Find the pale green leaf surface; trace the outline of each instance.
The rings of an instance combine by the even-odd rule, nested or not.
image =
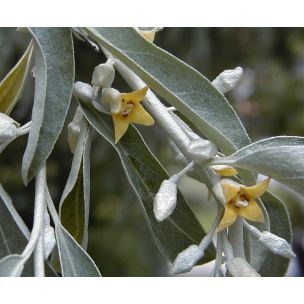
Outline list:
[[[304,139],[299,137],[275,137],[259,141],[243,148],[228,157],[216,160],[217,163],[225,164],[253,171],[270,177],[286,185],[304,196]]]
[[[0,184],[0,258],[3,262],[0,266],[0,273],[4,275],[9,268],[16,264],[17,270],[20,261],[14,257],[3,260],[8,256],[12,256],[21,254],[26,246],[28,241],[29,236],[29,232],[25,224],[15,209],[9,196]],[[31,257],[25,264],[22,272],[22,276],[33,276],[33,258]],[[45,264],[47,276],[56,276],[56,274],[50,266],[49,267],[48,263]],[[1,265],[5,265],[3,269],[1,269]]]
[[[58,247],[60,262],[62,270],[62,275],[65,277],[99,277],[101,276],[99,271],[93,260],[90,257],[78,244],[73,238],[66,230],[61,224],[56,224],[56,235]]]
[[[89,188],[90,168],[88,163],[89,161],[89,153],[90,147],[91,131],[86,121],[84,120],[81,127],[81,131],[77,143],[70,173],[64,190],[60,202],[60,207],[59,207],[61,223],[83,248],[86,248],[87,244],[87,233],[89,209],[89,194],[90,196]]]
[[[247,230],[244,230],[246,255],[252,266],[263,276],[282,276],[286,273],[289,262],[289,260],[280,256],[274,254],[254,238],[252,238]],[[281,237],[291,243],[292,239],[292,229],[288,211],[281,199],[280,199],[268,191],[265,195],[262,196],[263,203],[267,211],[269,217],[270,227],[269,231]],[[264,231],[266,229],[260,224],[255,224],[260,231]]]
[[[126,133],[117,145],[114,144],[114,130],[111,116],[99,112],[89,105],[81,102],[84,113],[89,122],[107,141],[111,143],[118,153],[128,179],[143,206],[148,223],[152,230],[155,241],[162,252],[173,262],[177,255],[179,253],[190,245],[194,244],[198,244],[205,235],[205,233],[180,193],[178,193],[177,204],[176,209],[170,217],[162,222],[159,222],[155,219],[153,211],[153,200],[163,180],[168,179],[168,175],[164,169],[154,156],[146,145],[138,132],[134,127],[130,125]],[[213,259],[215,255],[213,244],[206,250],[204,259],[200,262],[205,263]]]
[[[22,256],[15,254],[7,256],[0,260],[0,277],[16,277],[20,276],[24,267],[24,260]]]
[[[250,143],[250,140],[236,113],[221,93],[213,87],[211,83],[202,75],[197,71],[172,55],[141,37],[133,28],[88,28],[86,30],[90,37],[124,63],[141,78],[158,94],[175,107],[191,121],[195,126],[221,149],[226,154],[232,153],[236,150]]]
[[[21,97],[24,85],[30,66],[32,52],[33,46],[31,42],[30,44],[22,57],[10,72],[6,76],[0,83],[0,112],[9,115],[13,109],[15,105]]]
[[[290,243],[292,242],[292,230],[291,223],[288,211],[282,200],[278,198],[269,192],[267,192],[262,198],[268,214],[270,221],[270,231],[284,239]],[[277,276],[284,276],[288,268],[289,260],[280,256],[276,255],[269,251],[268,251],[264,261],[259,271],[262,276],[272,277]]]
[[[23,158],[22,167],[22,177],[25,185],[33,178],[49,156],[60,133],[64,123],[71,99],[74,79],[74,56],[72,35],[70,29],[66,28],[31,28],[30,31],[33,37],[35,65],[36,70],[34,103],[32,115],[32,123],[27,145]]]

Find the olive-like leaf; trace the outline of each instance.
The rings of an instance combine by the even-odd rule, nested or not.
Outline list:
[[[32,257],[26,262],[23,258],[21,262],[20,256],[27,244],[28,240],[30,234],[25,224],[15,209],[9,196],[0,183],[0,260],[0,276],[8,276],[10,272],[14,276],[20,275],[21,271],[23,276],[34,276],[33,259]],[[51,266],[46,261],[45,266],[47,276],[57,276]]]
[[[274,234],[284,239],[290,243],[292,242],[292,230],[290,218],[288,211],[282,200],[278,198],[269,192],[267,192],[262,197],[264,205],[266,208],[270,221],[270,231]],[[289,259],[276,255],[272,252],[268,251],[264,262],[260,268],[259,273],[263,276],[273,277],[276,276],[284,276],[287,270],[289,262]]]
[[[216,159],[216,163],[231,165],[236,167],[245,169],[268,176],[286,185],[304,196],[304,138],[288,136],[282,136],[280,137],[274,137],[258,141],[239,150],[233,154],[227,157]]]
[[[30,43],[27,49],[22,57],[14,67],[5,77],[0,84],[0,112],[9,115],[20,98],[21,98],[24,85],[30,66],[33,45],[34,44]]]
[[[204,231],[191,210],[180,193],[178,191],[177,201],[177,205],[172,215],[167,219],[162,222],[158,222],[155,218],[153,211],[153,200],[163,180],[168,179],[168,175],[161,165],[151,152],[136,129],[130,125],[128,130],[118,144],[114,144],[114,128],[111,116],[99,112],[90,105],[80,101],[82,107],[85,115],[92,127],[110,143],[111,143],[119,155],[124,169],[128,179],[143,206],[147,220],[152,230],[156,243],[162,252],[173,262],[178,254],[187,247],[194,244],[198,244],[205,235]],[[200,262],[205,263],[215,258],[215,253],[214,246],[210,245],[205,252],[204,259]]]
[[[20,255],[15,254],[7,256],[0,260],[0,277],[16,277],[20,276],[24,267],[24,258]]]
[[[23,157],[22,168],[22,177],[25,185],[33,178],[49,156],[62,129],[70,103],[72,93],[74,78],[74,56],[72,35],[70,29],[66,28],[31,28],[30,31],[33,37],[35,66],[35,90],[34,103],[32,115],[32,123],[26,149]]]
[[[60,202],[60,218],[62,224],[83,248],[86,248],[88,239],[87,234],[89,210],[89,182],[90,176],[89,155],[91,136],[91,129],[84,119],[81,126],[81,131],[77,143],[70,173],[64,190]]]
[[[58,247],[60,262],[62,270],[62,275],[65,277],[100,277],[101,275],[97,267],[94,262],[90,257],[79,245],[74,239],[66,230],[62,225],[56,223],[56,235]]]
[[[94,40],[102,47],[111,53],[120,60],[132,70],[158,94],[175,107],[191,121],[195,126],[221,149],[226,154],[232,153],[238,149],[250,143],[250,140],[239,118],[224,96],[202,75],[197,71],[172,55],[141,37],[133,28],[86,28],[89,37]]]

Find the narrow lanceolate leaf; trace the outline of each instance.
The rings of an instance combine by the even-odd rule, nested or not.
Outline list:
[[[119,154],[122,164],[128,179],[143,206],[148,222],[151,228],[156,242],[162,252],[173,262],[178,254],[190,245],[198,244],[205,235],[205,233],[180,193],[178,193],[177,200],[177,205],[172,215],[167,219],[162,222],[158,222],[155,218],[153,211],[153,200],[163,180],[168,179],[168,175],[164,169],[148,148],[139,133],[134,127],[130,126],[127,132],[119,142],[118,144],[114,144],[114,128],[111,116],[101,113],[96,110],[91,106],[80,101],[85,115],[89,122],[96,130],[100,134],[109,142],[110,142]],[[211,245],[206,251],[202,263],[212,260],[215,256],[214,247]]]
[[[66,28],[31,28],[30,31],[33,37],[35,65],[35,90],[34,103],[32,115],[32,123],[27,145],[23,158],[22,167],[22,177],[25,184],[30,181],[45,162],[51,152],[64,124],[65,119],[69,106],[71,98],[74,79],[74,56],[72,36],[70,29]]]
[[[253,267],[263,276],[282,276],[286,273],[289,261],[290,260],[274,254],[270,251],[262,244],[254,238],[245,230],[247,257]],[[266,192],[262,199],[268,215],[270,224],[270,232],[284,239],[291,244],[292,238],[292,229],[289,214],[283,202],[278,198],[269,192]],[[260,223],[257,227],[260,231],[266,231]]]
[[[93,261],[89,256],[78,244],[73,238],[65,229],[62,225],[56,223],[56,235],[58,247],[60,261],[62,270],[62,275],[65,277],[101,277],[100,273],[97,267]]]
[[[24,85],[30,66],[33,45],[31,42],[26,51],[22,57],[10,72],[6,76],[0,83],[0,112],[9,115],[20,98],[21,98]]]
[[[195,126],[221,149],[225,153],[229,154],[242,147],[250,143],[248,136],[237,115],[225,98],[204,76],[194,69],[167,52],[147,41],[142,37],[132,28],[87,28],[86,30],[90,38],[94,40],[126,65],[148,84],[155,92],[161,96],[188,118]]]
[[[88,160],[89,162],[89,154],[91,138],[91,130],[86,121],[83,119],[80,136],[79,136],[72,164],[71,171],[60,201],[60,218],[63,225],[80,245],[86,249],[87,241],[88,215],[89,215],[89,190],[88,186],[90,177]]]
[[[20,256],[27,244],[29,236],[29,232],[25,224],[15,209],[10,198],[1,185],[0,186],[0,260],[0,276],[8,276],[8,270],[12,274],[9,276],[15,276],[20,275],[21,271],[23,276],[34,276],[33,265],[33,261],[32,257],[26,264],[23,258],[21,262]],[[46,271],[48,276],[56,276],[56,274],[46,262]]]
[[[21,254],[26,245],[29,233],[24,223],[21,218],[18,214],[13,205],[11,200],[0,184],[0,259],[8,255],[15,254]]]
[[[20,276],[24,267],[24,260],[22,256],[15,254],[7,256],[0,260],[0,277],[16,277]]]
[[[292,240],[292,229],[289,214],[287,209],[283,202],[280,199],[268,192],[262,197],[264,205],[266,208],[270,221],[270,231],[274,234],[284,239],[291,244]],[[289,259],[277,255],[267,250],[267,255],[259,271],[262,276],[274,277],[279,276],[284,276],[287,270],[289,262]]]
[[[285,136],[281,137],[275,137],[259,141],[243,148],[228,157],[222,158],[215,161],[219,163],[230,165],[263,174],[272,178],[286,185],[301,194],[304,195],[304,145],[304,138],[298,137],[288,137]]]

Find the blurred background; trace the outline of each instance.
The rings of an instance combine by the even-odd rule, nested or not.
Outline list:
[[[223,69],[230,69],[240,66],[244,69],[244,76],[236,89],[227,95],[227,99],[235,108],[253,141],[267,137],[281,135],[291,135],[304,136],[304,29],[296,28],[166,28],[157,34],[155,43],[195,68],[212,81]],[[91,211],[89,229],[89,244],[88,251],[99,267],[104,276],[165,276],[168,268],[167,262],[155,245],[140,206],[124,174],[118,157],[111,146],[99,136],[94,136],[91,154]],[[32,225],[34,190],[33,182],[26,189],[22,183],[20,171],[22,157],[26,144],[26,138],[22,137],[11,143],[0,156],[0,182],[13,199],[15,206],[29,227]],[[272,187],[274,192],[285,201],[290,212],[294,231],[294,247],[297,257],[291,264],[288,272],[289,276],[304,276],[304,232],[304,198],[274,183]],[[69,173],[72,157],[67,142],[67,124],[71,121],[77,105],[74,99],[64,129],[48,162],[48,182],[54,199],[57,205]],[[0,28],[0,80],[13,67],[22,55],[29,41],[27,34],[19,32],[14,28]],[[200,183],[184,177],[180,188],[205,229],[210,226],[215,210],[213,201],[208,202],[205,189]],[[180,169],[168,147],[166,134],[156,125],[148,129],[140,128],[151,149],[159,158],[169,172],[173,173]],[[75,39],[76,73],[76,81],[90,82],[94,67],[105,60],[101,54],[96,52],[88,45]],[[30,120],[33,97],[33,79],[29,79],[22,98],[15,108],[11,116],[22,124]],[[130,91],[118,74],[113,85],[123,91]],[[196,271],[192,275],[210,275],[210,268]]]

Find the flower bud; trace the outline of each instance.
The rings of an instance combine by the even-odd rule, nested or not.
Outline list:
[[[102,91],[102,104],[110,108],[110,110],[112,114],[116,114],[120,112],[121,110],[122,104],[122,100],[121,93],[117,90],[113,88],[104,88]]]
[[[243,74],[243,71],[241,67],[238,67],[232,70],[226,70],[224,71],[216,77],[216,79],[212,81],[212,85],[219,91],[223,94],[224,94],[230,91],[235,88],[241,78]]]
[[[292,249],[290,245],[286,240],[267,231],[264,231],[258,240],[260,242],[265,246],[271,251],[276,254],[286,258],[293,258],[296,256]]]
[[[214,157],[217,153],[217,148],[215,144],[207,140],[204,140],[200,138],[199,139],[195,139],[190,141],[190,143],[188,147],[188,153],[192,158],[195,161],[202,162],[200,161],[205,161]]]
[[[93,86],[96,86],[102,88],[110,88],[114,80],[115,76],[115,70],[112,65],[108,63],[104,63],[97,66],[96,66],[92,75],[92,80],[91,82]]]
[[[83,113],[80,107],[78,107],[74,116],[73,120],[68,126],[68,143],[70,147],[72,153],[76,152],[75,151],[78,139],[81,129],[81,124],[83,117]]]
[[[55,234],[54,229],[50,224],[50,218],[48,212],[45,212],[44,218],[45,216],[44,227],[44,259],[46,260],[52,252],[56,244]]]
[[[153,205],[153,209],[155,217],[158,221],[162,221],[169,217],[173,212],[176,206],[177,198],[177,187],[175,183],[169,180],[164,180],[161,185],[158,192],[155,197],[154,200]]]
[[[93,88],[89,84],[78,81],[78,82],[75,83],[73,87],[73,94],[77,97],[86,102],[91,102],[94,98]]]
[[[172,269],[172,273],[175,274],[179,274],[191,271],[192,269],[196,264],[204,255],[204,250],[200,249],[199,246],[195,245],[191,245],[186,249],[179,253],[174,262]]]
[[[239,257],[236,257],[226,262],[226,267],[230,274],[234,277],[260,277],[260,276],[252,267],[252,266],[243,259]]]
[[[19,124],[14,120],[8,116],[2,113],[0,113],[0,143],[1,143],[12,140],[12,139],[16,138],[18,134]]]

